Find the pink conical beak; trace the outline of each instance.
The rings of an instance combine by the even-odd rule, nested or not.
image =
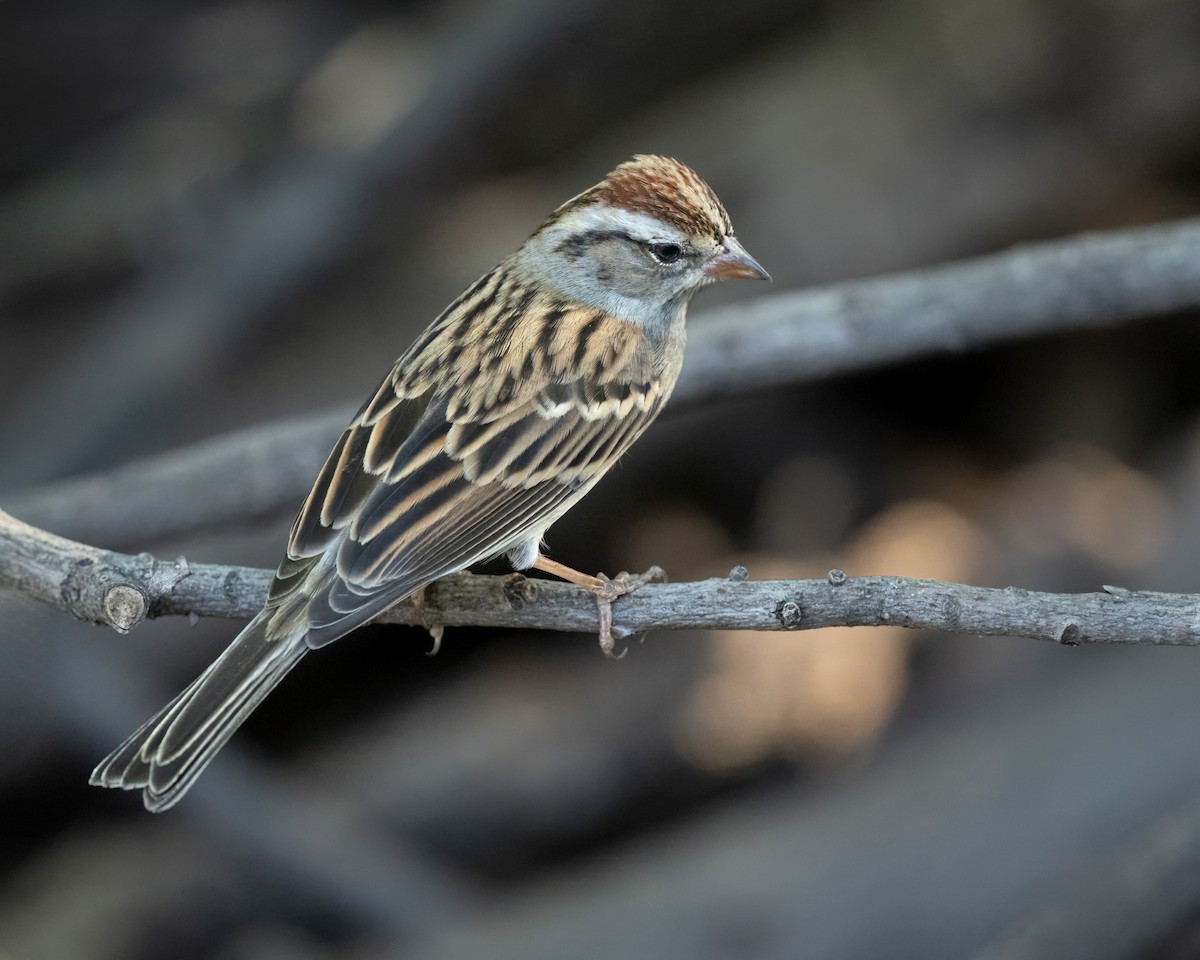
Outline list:
[[[742,278],[767,280],[771,279],[766,270],[743,248],[738,240],[733,237],[727,237],[721,249],[709,261],[704,270],[706,275],[717,280]]]

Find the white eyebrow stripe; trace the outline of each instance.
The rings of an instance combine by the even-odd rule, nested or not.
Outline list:
[[[662,240],[682,243],[686,238],[678,228],[645,214],[606,204],[595,204],[579,209],[563,219],[561,226],[565,227],[564,233],[576,233],[590,231],[619,231],[638,241]]]

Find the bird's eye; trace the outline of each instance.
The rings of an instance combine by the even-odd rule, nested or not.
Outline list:
[[[656,242],[648,245],[649,250],[654,259],[663,264],[672,264],[679,260],[683,253],[682,247],[678,244],[669,242]]]

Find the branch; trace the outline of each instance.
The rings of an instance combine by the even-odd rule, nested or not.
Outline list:
[[[799,630],[838,626],[897,626],[945,632],[1044,639],[1071,645],[1094,642],[1200,646],[1197,618],[1200,596],[1130,591],[1113,586],[1092,594],[1050,594],[1011,588],[998,589],[891,576],[848,577],[835,569],[825,580],[749,581],[740,566],[728,578],[676,584],[650,584],[616,603],[614,633],[625,636],[652,630],[700,629]],[[86,620],[127,632],[148,616],[181,615],[250,618],[261,608],[272,573],[263,569],[157,560],[147,554],[135,556],[100,550],[38,530],[0,511],[0,581]],[[405,600],[378,618],[379,622],[425,625],[508,627],[590,632],[596,629],[596,606],[591,594],[567,583],[522,577],[456,574],[429,586],[421,610]]]
[[[82,541],[114,545],[143,544],[154,539],[227,522],[271,515],[284,509],[296,509],[355,408],[348,405],[306,419],[270,422],[149,457],[132,460],[118,468],[53,484],[13,498],[11,511],[43,528],[62,532]]]
[[[135,556],[105,551],[39,530],[0,511],[0,581],[30,597],[66,610],[81,620],[108,625],[124,635],[139,624],[163,598],[170,597],[180,582],[191,575],[191,570],[182,556],[174,565],[157,560],[148,554]]]
[[[1145,228],[1094,234],[1030,246],[957,264],[881,278],[784,293],[698,316],[692,323],[691,345],[671,408],[943,353],[967,350],[1038,334],[1103,327],[1200,307],[1200,218]],[[140,460],[120,470],[56,484],[18,496],[9,509],[37,524],[69,533],[88,542],[132,542],[297,506],[349,414],[349,406],[303,419],[263,425],[203,444]]]
[[[936,354],[960,352],[1035,335],[1099,328],[1200,307],[1200,218],[1142,228],[1080,235],[934,268],[767,297],[710,314],[693,326],[694,336],[674,402],[691,402],[752,392],[770,386],[798,383]]]

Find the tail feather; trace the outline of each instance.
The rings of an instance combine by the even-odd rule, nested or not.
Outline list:
[[[341,581],[330,565],[322,565],[316,557],[304,563],[284,561],[285,578],[276,580],[267,607],[254,618],[219,657],[193,683],[128,738],[97,766],[90,778],[91,785],[143,791],[143,804],[152,812],[164,811],[178,802],[217,753],[249,715],[311,648],[317,648],[345,635],[424,583],[410,579],[394,581],[352,598],[354,603],[331,604],[331,593]]]
[[[93,785],[126,789],[142,789],[146,808],[156,813],[174,806],[246,718],[308,651],[303,628],[287,636],[267,635],[272,613],[266,610],[248,624],[224,653],[179,695],[128,738],[97,766],[89,780]]]

